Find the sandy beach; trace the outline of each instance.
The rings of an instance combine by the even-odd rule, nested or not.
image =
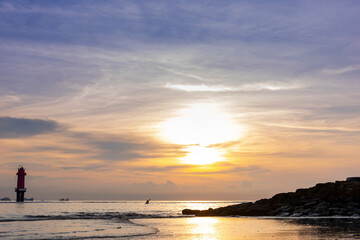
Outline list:
[[[138,238],[141,239],[170,239],[183,240],[188,239],[217,240],[221,239],[232,240],[258,240],[262,239],[293,240],[322,240],[327,239],[331,240],[340,239],[360,239],[360,233],[359,229],[360,223],[359,219],[344,218],[336,219],[310,219],[280,218],[276,219],[272,218],[249,218],[227,217],[196,217],[192,218],[155,219],[140,219],[132,220],[134,223],[143,224],[149,227],[153,227],[159,230],[157,234]]]

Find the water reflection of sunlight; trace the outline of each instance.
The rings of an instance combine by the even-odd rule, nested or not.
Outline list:
[[[194,224],[213,224],[218,222],[218,220],[214,218],[204,217],[195,217],[193,218],[189,218],[189,223]]]
[[[214,240],[218,238],[214,237],[217,235],[215,226],[214,225],[219,222],[218,221],[218,220],[214,218],[202,217],[195,217],[193,218],[188,219],[189,224],[193,228],[189,231],[199,237],[195,239]]]
[[[229,203],[222,201],[187,201],[189,202],[184,202],[183,209],[187,209],[185,208],[191,209],[206,210],[210,208],[215,208],[222,207],[228,205],[229,205],[234,202],[227,202]]]

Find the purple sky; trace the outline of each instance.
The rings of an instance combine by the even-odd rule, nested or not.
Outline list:
[[[56,199],[67,196],[73,199],[207,199],[254,199],[313,185],[318,182],[333,181],[359,175],[360,161],[360,27],[360,1],[330,1],[155,1],[0,1],[0,197],[14,196],[16,166],[23,164],[28,173],[27,179],[28,195],[40,199]],[[162,124],[177,121],[190,122],[188,128],[178,124],[174,142],[161,137],[167,134]],[[221,161],[203,165],[190,164],[193,158],[212,158],[213,150],[222,154]],[[188,131],[186,137],[209,136],[208,142],[181,142]],[[227,138],[220,134],[232,129],[237,137]],[[197,131],[203,126],[210,126],[211,130]],[[192,152],[195,146],[205,151]]]

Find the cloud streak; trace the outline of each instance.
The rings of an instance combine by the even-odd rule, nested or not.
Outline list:
[[[322,71],[324,74],[331,75],[339,75],[349,73],[355,71],[359,71],[360,69],[360,65],[351,65],[353,66],[349,66],[335,69],[326,69]]]
[[[189,92],[221,92],[252,91],[261,91],[265,90],[274,91],[289,90],[301,88],[300,86],[294,85],[283,85],[267,83],[247,84],[244,85],[239,87],[230,87],[219,85],[209,85],[203,84],[199,85],[183,84],[173,84],[167,83],[165,87],[171,89],[184,91]]]
[[[59,129],[60,125],[56,121],[50,120],[34,119],[22,118],[4,117],[0,117],[0,138],[18,138],[34,136],[35,135],[51,133]]]

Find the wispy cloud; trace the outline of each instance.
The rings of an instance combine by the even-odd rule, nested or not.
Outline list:
[[[19,102],[21,101],[21,97],[16,95],[3,95],[5,96],[0,96],[0,102],[1,104],[6,103]]]
[[[176,90],[180,90],[188,92],[225,92],[248,91],[260,91],[264,90],[275,91],[288,90],[301,88],[301,86],[288,84],[289,85],[274,84],[268,83],[246,84],[242,86],[238,87],[229,87],[221,85],[210,85],[202,84],[198,85],[184,84],[174,84],[166,83],[165,88],[173,89]]]
[[[223,86],[219,85],[221,86],[213,85],[215,86],[209,86],[204,84],[198,85],[189,85],[177,84],[173,84],[167,83],[165,87],[170,89],[181,90],[189,92],[219,92],[236,91],[236,89],[228,87]]]
[[[335,127],[325,126],[327,127],[321,126],[310,126],[292,125],[283,124],[269,123],[264,123],[264,125],[269,126],[276,127],[293,129],[297,129],[307,131],[329,132],[343,132],[360,133],[360,129],[344,127]]]
[[[331,75],[338,75],[360,70],[360,65],[353,65],[349,66],[340,68],[329,69],[325,69],[322,71],[324,74]]]

